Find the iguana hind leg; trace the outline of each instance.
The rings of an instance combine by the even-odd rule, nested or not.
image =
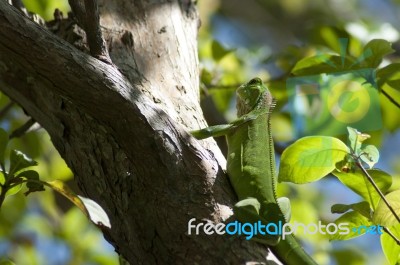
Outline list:
[[[248,198],[243,200],[242,200],[235,204],[234,209],[234,213],[237,218],[242,224],[246,223],[255,224],[260,221],[265,227],[270,223],[264,218],[260,215],[261,203],[255,198]],[[265,244],[272,246],[277,245],[280,239],[280,236],[275,228],[271,230],[276,234],[265,233],[265,235],[259,233],[259,231],[255,232],[252,240]],[[266,232],[265,228],[263,231]]]

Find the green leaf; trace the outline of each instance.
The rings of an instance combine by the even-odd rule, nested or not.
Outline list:
[[[5,183],[6,179],[4,174],[1,170],[0,173],[0,184],[3,185]]]
[[[346,205],[347,204],[338,204],[332,205],[331,210],[332,213],[342,214],[350,210],[354,210],[354,211],[359,213],[369,219],[371,218],[371,210],[368,202],[364,201],[358,203]]]
[[[385,40],[381,39],[374,39],[365,45],[363,54],[371,54],[369,57],[365,56],[365,60],[362,63],[368,67],[373,68],[377,68],[382,61],[383,57],[396,51],[391,47],[391,43]]]
[[[69,200],[74,204],[88,217],[89,217],[88,213],[84,205],[77,195],[63,182],[58,180],[53,180],[55,181],[50,181],[44,182],[45,184],[62,195]]]
[[[373,218],[374,223],[384,226],[388,227],[396,225],[399,223],[395,217],[389,209],[383,200],[380,200],[378,205],[374,213]],[[396,190],[384,196],[397,215],[400,216],[400,190]]]
[[[27,185],[28,191],[24,193],[27,197],[27,195],[33,192],[36,192],[45,191],[44,186],[39,183],[31,182],[27,182],[26,187]]]
[[[343,184],[352,190],[359,195],[371,205],[372,209],[376,209],[377,206],[380,199],[380,197],[378,193],[360,170],[353,172],[343,172],[333,171],[332,174],[336,176]],[[390,175],[383,171],[375,169],[367,170],[367,171],[374,181],[378,187],[383,193],[387,191],[390,187],[392,183],[392,178]]]
[[[214,40],[212,43],[212,48],[211,46],[212,52],[212,54],[213,58],[217,61],[221,60],[224,56],[233,51],[233,49],[227,49],[220,44],[219,42]]]
[[[346,222],[347,223],[348,233],[342,233],[338,232],[334,234],[330,234],[330,240],[346,240],[354,238],[366,233],[366,228],[372,225],[373,225],[367,218],[358,212],[352,211],[344,214],[333,222],[339,226],[337,227],[344,226]]]
[[[1,128],[0,129],[0,162],[3,166],[4,164],[4,156],[5,152],[9,139],[9,137],[6,131]]]
[[[45,191],[44,186],[40,181],[38,172],[37,172],[33,170],[27,170],[19,173],[16,177],[18,177],[23,178],[27,180],[26,186],[28,189],[27,193],[26,191],[25,194],[26,196],[33,192]]]
[[[355,60],[344,54],[340,56],[336,55],[319,55],[305,58],[297,62],[291,72],[295,75],[299,76],[306,75],[312,75],[324,73],[331,73],[340,72],[348,70],[354,70],[362,68],[377,68],[381,62],[383,57],[394,52],[394,51],[391,47],[391,43],[380,39],[376,39],[369,42],[364,48],[361,56]]]
[[[46,186],[47,185],[68,199],[73,203],[96,225],[101,227],[105,227],[112,228],[108,217],[106,213],[101,206],[91,199],[76,195],[65,183],[61,181],[56,180],[52,181],[46,182]]]
[[[369,168],[371,168],[378,162],[379,158],[379,153],[378,149],[374,146],[373,145],[369,145],[364,148],[362,148],[362,143],[369,138],[370,138],[370,135],[363,133],[360,132],[353,128],[349,127],[347,127],[349,135],[348,140],[349,138],[351,148],[354,154],[358,156],[360,156],[361,160],[368,164]]]
[[[388,261],[390,265],[395,265],[399,263],[400,263],[400,247],[396,242],[390,235],[385,232],[384,232],[380,238],[381,242],[382,249],[386,258]],[[397,225],[390,228],[391,233],[397,238],[400,238],[400,225]]]
[[[37,171],[33,170],[26,170],[24,171],[23,171],[17,174],[15,177],[19,177],[24,178],[28,180],[39,180],[39,175]]]
[[[314,75],[324,73],[330,73],[341,72],[349,69],[353,63],[350,59],[335,55],[316,55],[318,56],[307,57],[297,62],[293,69],[292,69],[291,73],[297,76]],[[345,61],[342,63],[342,59]]]
[[[349,136],[348,137],[350,144],[350,146],[355,154],[360,154],[360,150],[361,148],[362,142],[371,137],[369,136],[371,135],[361,133],[356,129],[349,127],[347,127],[348,132]]]
[[[9,175],[11,175],[11,176],[22,169],[24,169],[28,167],[35,166],[37,165],[37,162],[28,157],[23,153],[17,150],[11,150],[10,157],[10,166]]]
[[[109,220],[108,216],[101,206],[91,199],[80,196],[77,196],[80,198],[86,209],[89,214],[89,217],[92,222],[97,225],[106,227],[111,228],[110,220]]]
[[[14,195],[20,191],[22,187],[22,183],[20,184],[18,184],[7,190],[6,196],[10,196]]]
[[[400,63],[392,63],[382,68],[377,70],[376,74],[379,88],[383,88],[382,87],[385,83],[398,91],[400,91],[400,73],[399,69],[400,67]]]
[[[340,214],[344,213],[352,209],[351,205],[341,204],[335,204],[331,206],[331,213]]]
[[[370,169],[378,162],[379,158],[379,153],[378,149],[374,146],[373,145],[369,145],[364,148],[361,149],[361,154],[360,158],[368,165]]]
[[[349,151],[347,147],[343,142],[336,138],[325,136],[313,136],[311,137],[305,137],[300,139],[288,147],[282,154],[279,173],[279,181],[291,182],[301,184],[318,180],[325,176],[334,170],[337,162],[344,160]]]

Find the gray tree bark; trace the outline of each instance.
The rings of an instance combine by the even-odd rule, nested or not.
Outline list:
[[[196,38],[199,24],[196,7],[191,0],[163,0],[112,1],[100,0],[99,4],[103,31],[114,66],[104,63],[86,54],[27,18],[5,1],[0,1],[0,90],[24,108],[49,134],[56,148],[74,173],[77,182],[86,195],[100,204],[110,217],[112,228],[103,230],[105,236],[115,247],[116,251],[132,264],[241,264],[250,261],[267,263],[267,247],[237,238],[230,238],[226,236],[187,235],[187,222],[192,218],[214,222],[222,222],[231,217],[230,206],[237,200],[223,171],[225,161],[213,140],[197,141],[186,131],[206,126],[199,104],[199,76]]]

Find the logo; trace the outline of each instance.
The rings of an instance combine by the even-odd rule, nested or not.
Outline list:
[[[255,237],[260,238],[270,236],[279,236],[284,240],[288,235],[302,233],[312,235],[318,233],[326,235],[326,234],[331,235],[338,233],[342,235],[344,234],[355,233],[359,235],[366,234],[382,234],[384,229],[380,226],[367,226],[363,225],[351,228],[349,223],[342,223],[338,224],[334,223],[323,224],[320,220],[317,225],[313,223],[305,224],[297,222],[292,223],[283,223],[280,221],[277,223],[272,223],[264,224],[260,221],[253,223],[242,223],[238,221],[231,222],[227,224],[221,223],[216,224],[209,222],[205,223],[201,222],[194,224],[197,219],[193,218],[188,221],[188,236],[193,234],[198,235],[201,233],[208,235],[214,235],[212,234],[222,235],[226,234],[231,235],[245,236],[246,240],[249,240]]]

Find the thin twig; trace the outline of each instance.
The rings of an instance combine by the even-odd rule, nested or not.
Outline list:
[[[33,118],[30,118],[27,122],[15,130],[10,134],[9,139],[15,138],[16,137],[20,137],[26,133],[36,122]]]
[[[91,55],[100,60],[109,64],[112,64],[107,48],[106,43],[103,37],[100,25],[100,21],[98,5],[96,0],[85,0],[86,21],[85,23],[86,27],[85,29],[91,54]]]
[[[384,227],[383,226],[383,230],[391,237],[392,237],[392,239],[398,244],[396,245],[400,245],[400,241],[388,228]]]
[[[96,0],[84,0],[84,4],[78,0],[68,0],[71,7],[72,11],[79,23],[84,29],[86,33],[88,43],[91,55],[96,58],[108,64],[112,64],[111,58],[110,58],[106,44],[101,31],[99,12],[97,2]]]
[[[392,213],[398,222],[400,223],[400,219],[392,207],[386,199],[384,195],[376,184],[372,178],[362,165],[358,159],[356,159],[356,164],[361,170],[367,178],[374,188],[377,191],[381,198]]]
[[[400,103],[396,102],[396,100],[389,95],[386,91],[381,88],[382,94],[386,96],[390,102],[391,102],[397,107],[400,109]]]

